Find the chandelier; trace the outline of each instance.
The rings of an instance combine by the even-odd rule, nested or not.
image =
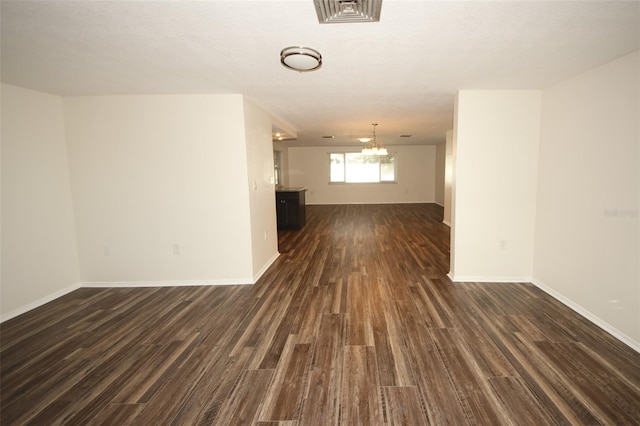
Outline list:
[[[378,123],[372,123],[373,129],[373,137],[370,139],[362,150],[362,154],[367,155],[373,155],[384,156],[388,155],[388,151],[386,147],[381,143],[377,143],[375,129]]]

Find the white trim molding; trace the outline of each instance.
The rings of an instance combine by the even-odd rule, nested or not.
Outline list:
[[[446,275],[455,283],[473,282],[484,283],[532,283],[532,277],[496,277],[474,276],[456,276],[450,272]]]
[[[80,288],[123,288],[146,287],[174,287],[197,286],[215,286],[238,285],[251,285],[255,284],[281,254],[278,251],[258,272],[253,278],[241,279],[192,280],[156,281],[92,281],[79,283],[69,286],[12,311],[1,315],[0,318],[0,323],[4,322],[48,303]]]
[[[475,277],[455,276],[450,272],[446,275],[455,283],[471,282],[486,283],[531,283],[578,314],[591,322],[595,325],[613,336],[640,354],[640,342],[636,341],[608,323],[578,304],[547,286],[543,283],[530,277]]]
[[[55,292],[12,311],[5,313],[0,316],[0,323],[4,322],[48,303],[82,287],[80,283],[76,283]]]
[[[255,283],[250,279],[232,279],[226,280],[223,279],[219,280],[190,280],[168,281],[94,281],[82,283],[81,287],[86,288],[104,288],[117,287],[121,288],[144,287],[174,287],[197,286],[214,286],[237,285],[251,285]]]
[[[280,253],[276,252],[272,258],[268,260],[262,268],[254,275],[253,282],[255,284],[269,268],[277,259],[280,255]]]
[[[640,353],[640,343],[620,331],[583,307],[577,304],[566,297],[547,286],[543,283],[537,280],[530,281],[537,287],[577,313],[597,326],[610,334],[636,351]]]
[[[368,205],[399,204],[437,204],[432,201],[367,201],[345,202],[333,202],[329,203],[325,202],[320,203],[316,202],[309,202],[307,199],[306,205],[317,205],[321,206],[326,205]]]

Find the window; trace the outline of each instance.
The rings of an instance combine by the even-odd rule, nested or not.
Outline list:
[[[365,183],[396,182],[396,161],[395,156],[391,154],[386,156],[366,155],[357,152],[355,153],[330,153],[330,182],[351,183]]]
[[[278,151],[274,151],[274,183],[277,187],[278,186],[282,185],[282,179],[281,175],[282,165],[282,152]]]

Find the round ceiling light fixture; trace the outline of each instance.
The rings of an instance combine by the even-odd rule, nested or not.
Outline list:
[[[306,47],[296,46],[292,46],[282,49],[280,56],[280,62],[286,67],[293,70],[301,72],[306,72],[315,70],[321,67],[322,63],[322,57],[320,53],[314,49]]]

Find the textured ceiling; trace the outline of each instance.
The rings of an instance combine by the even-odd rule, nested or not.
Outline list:
[[[440,143],[452,125],[454,96],[459,89],[538,89],[639,49],[640,3],[636,1],[417,1],[383,0],[380,22],[348,24],[319,24],[312,0],[266,1],[1,1],[1,64],[2,82],[60,95],[152,94],[175,93],[242,93],[297,130],[298,140],[291,144],[306,145],[357,143],[357,138],[370,135],[372,122],[378,123],[377,139],[386,143]],[[294,45],[310,46],[323,54],[323,66],[315,72],[299,73],[284,68],[279,61],[280,49]],[[400,141],[399,134],[413,135]],[[322,135],[334,135],[334,139],[322,139]]]

